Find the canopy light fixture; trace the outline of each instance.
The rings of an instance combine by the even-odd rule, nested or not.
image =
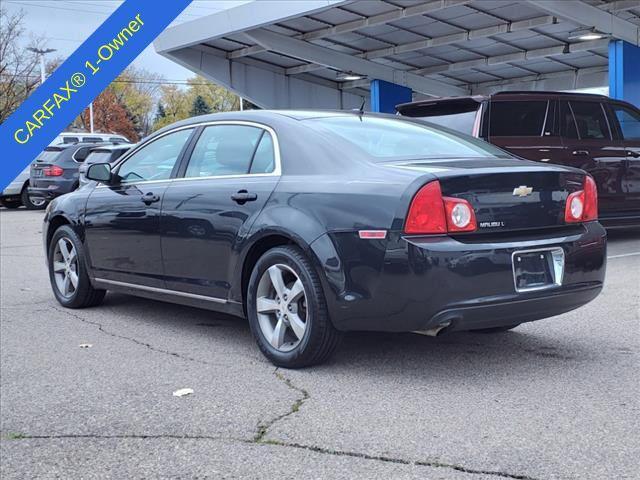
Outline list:
[[[598,32],[593,26],[592,28],[582,29],[576,30],[569,33],[568,40],[579,40],[583,41],[596,40],[608,37],[609,35],[604,33]]]
[[[345,73],[337,75],[337,77],[336,77],[338,81],[354,81],[364,79],[365,77],[361,75],[355,74],[351,72],[347,73]]]

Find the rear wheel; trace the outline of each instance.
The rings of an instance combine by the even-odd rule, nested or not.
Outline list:
[[[0,204],[5,207],[9,209],[15,209],[20,208],[21,204],[20,200],[14,200],[2,199],[4,200],[0,200]]]
[[[288,368],[299,368],[321,363],[327,359],[337,348],[342,335],[331,323],[319,277],[310,262],[300,249],[290,246],[274,248],[265,253],[258,261],[254,268],[249,282],[247,296],[247,311],[252,332],[262,352],[275,365]]]
[[[44,198],[40,197],[36,197],[30,196],[28,191],[28,187],[25,186],[22,191],[21,196],[22,204],[29,210],[37,210],[45,208],[47,202]]]
[[[508,331],[513,329],[519,326],[521,324],[516,324],[514,325],[504,326],[500,327],[488,328],[484,329],[472,330],[473,333],[489,334],[500,333]]]
[[[69,308],[83,308],[97,305],[101,303],[107,291],[93,288],[87,272],[84,248],[81,241],[73,229],[67,225],[63,225],[55,231],[49,246],[48,255],[49,276],[54,295],[60,304]]]

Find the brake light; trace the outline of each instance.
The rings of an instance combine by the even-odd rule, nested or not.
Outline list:
[[[441,187],[439,181],[433,181],[422,187],[412,200],[405,224],[405,234],[440,234],[452,232],[462,232],[475,231],[477,227],[474,211],[469,202],[463,199],[442,196]]]
[[[597,220],[598,216],[598,199],[597,188],[596,184],[594,180],[591,176],[587,175],[584,180],[585,202],[583,218],[583,221],[588,221]]]
[[[587,175],[584,180],[583,185],[583,189],[572,193],[567,198],[565,210],[565,221],[568,223],[573,223],[597,220],[597,188],[595,182],[592,177]]]
[[[45,167],[43,170],[43,174],[48,177],[53,176],[62,176],[64,172],[64,171],[61,167],[54,165],[55,166]]]

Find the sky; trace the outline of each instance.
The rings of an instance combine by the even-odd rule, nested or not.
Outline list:
[[[32,35],[46,39],[46,48],[57,49],[47,58],[61,57],[65,60],[87,37],[123,2],[115,0],[0,0],[2,7],[6,9],[9,15],[20,10],[24,12],[24,27]],[[182,81],[194,76],[192,72],[156,53],[151,44],[134,60],[134,65],[162,75],[169,81]],[[240,5],[251,0],[195,0],[172,24],[176,24]],[[166,0],[158,0],[159,7]],[[30,38],[25,38],[25,45]]]

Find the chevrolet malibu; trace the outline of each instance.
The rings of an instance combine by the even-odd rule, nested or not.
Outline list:
[[[414,119],[357,112],[251,111],[197,117],[165,127],[125,154],[116,164],[96,163],[87,170],[88,186],[54,200],[46,211],[43,232],[52,290],[57,300],[68,309],[99,305],[108,290],[200,307],[247,318],[259,348],[275,365],[293,368],[320,363],[332,355],[345,331],[419,332],[433,335],[466,330],[498,332],[578,308],[595,298],[602,289],[606,262],[606,233],[597,220],[597,193],[593,179],[581,170],[516,159],[482,141]]]

